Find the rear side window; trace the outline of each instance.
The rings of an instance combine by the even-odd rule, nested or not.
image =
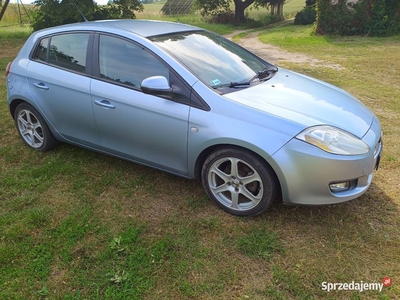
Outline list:
[[[86,68],[86,59],[89,37],[89,33],[70,33],[66,34],[63,34],[45,38],[40,41],[34,54],[33,59],[47,62],[47,63],[73,71],[84,73]]]
[[[122,84],[134,87],[139,88],[143,79],[152,76],[160,75],[166,77],[169,81],[169,70],[158,58],[151,53],[133,43],[116,37],[101,35],[100,37],[99,50],[99,61],[100,77],[109,80]]]

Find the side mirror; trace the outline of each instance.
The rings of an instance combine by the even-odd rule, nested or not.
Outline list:
[[[141,89],[144,93],[152,95],[160,96],[164,96],[170,97],[172,93],[172,90],[167,79],[163,76],[153,76],[146,78],[142,81],[141,85]]]

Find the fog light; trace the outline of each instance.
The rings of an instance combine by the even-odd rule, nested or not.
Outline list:
[[[356,188],[358,183],[358,179],[342,182],[329,183],[329,187],[332,193],[338,193],[343,192],[354,189]]]
[[[344,182],[332,183],[329,185],[331,192],[333,192],[334,193],[346,191],[350,189],[350,182],[348,181]]]

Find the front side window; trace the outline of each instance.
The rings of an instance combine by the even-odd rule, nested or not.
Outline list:
[[[153,76],[165,76],[169,81],[169,70],[159,59],[149,52],[133,43],[116,37],[105,35],[101,35],[99,45],[99,61],[100,77],[112,81],[137,88],[140,88],[141,83],[145,78]]]
[[[41,40],[35,52],[34,59],[46,61],[50,64],[70,70],[83,73],[85,72],[86,64],[86,57],[89,38],[89,33],[69,33],[54,36],[50,38],[50,43],[47,42],[48,38]]]

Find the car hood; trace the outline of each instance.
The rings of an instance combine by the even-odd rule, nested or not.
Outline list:
[[[254,85],[254,86],[223,95],[224,97],[239,103],[288,120],[292,122],[299,123],[307,127],[324,124],[332,125],[347,131],[361,138],[368,130],[372,122],[374,115],[368,108],[355,98],[343,90],[332,85],[313,78],[280,68],[273,78],[261,84]]]

